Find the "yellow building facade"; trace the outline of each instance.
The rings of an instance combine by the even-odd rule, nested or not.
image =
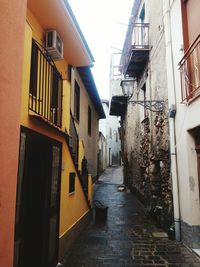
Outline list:
[[[104,113],[101,104],[91,73],[90,68],[94,60],[67,1],[40,0],[28,0],[24,42],[24,53],[22,83],[22,102],[21,106],[19,158],[15,228],[14,267],[39,266],[55,267],[58,261],[62,259],[68,248],[89,220],[92,182],[92,177],[87,175],[87,184],[85,189],[81,174],[83,157],[86,156],[89,167],[97,164],[98,119],[104,117]],[[78,97],[74,92],[75,81],[80,91]],[[96,167],[91,169],[93,177],[97,175]],[[79,78],[72,78],[74,72],[78,73]],[[79,122],[76,117],[77,113],[82,114]],[[88,142],[92,144],[90,152]],[[53,47],[54,51],[50,49],[50,42]],[[90,83],[85,82],[89,78]],[[87,153],[84,152],[87,145]],[[85,105],[86,111],[82,110]]]

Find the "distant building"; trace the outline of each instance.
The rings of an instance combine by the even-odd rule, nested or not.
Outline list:
[[[99,131],[99,135],[98,148],[99,148],[98,155],[98,172],[99,176],[102,172],[104,172],[107,166],[107,146],[106,139],[102,132]]]
[[[118,127],[119,129],[119,121],[117,117],[109,115],[109,101],[107,100],[101,100],[104,110],[106,117],[106,119],[101,119],[99,122],[99,129],[106,139],[106,145],[107,149],[106,158],[106,165],[109,166],[116,165],[120,165],[121,163],[121,143],[120,141]]]

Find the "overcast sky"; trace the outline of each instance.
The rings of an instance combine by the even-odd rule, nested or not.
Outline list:
[[[100,97],[104,99],[109,99],[109,78],[110,56],[112,52],[118,52],[117,48],[118,49],[122,49],[124,39],[127,28],[127,26],[131,12],[131,10],[134,0],[68,0],[84,35],[92,53],[95,59],[94,67],[92,69],[93,74]]]

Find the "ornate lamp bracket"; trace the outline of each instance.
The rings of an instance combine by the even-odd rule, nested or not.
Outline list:
[[[133,104],[138,104],[153,112],[162,112],[164,108],[164,101],[162,100],[148,100],[144,101],[136,100],[129,100],[128,102],[132,103]]]

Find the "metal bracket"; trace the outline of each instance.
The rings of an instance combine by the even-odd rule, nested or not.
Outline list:
[[[162,112],[164,108],[164,101],[162,100],[148,100],[144,101],[131,100],[127,101],[130,102],[134,104],[138,104],[149,110],[153,112]]]

